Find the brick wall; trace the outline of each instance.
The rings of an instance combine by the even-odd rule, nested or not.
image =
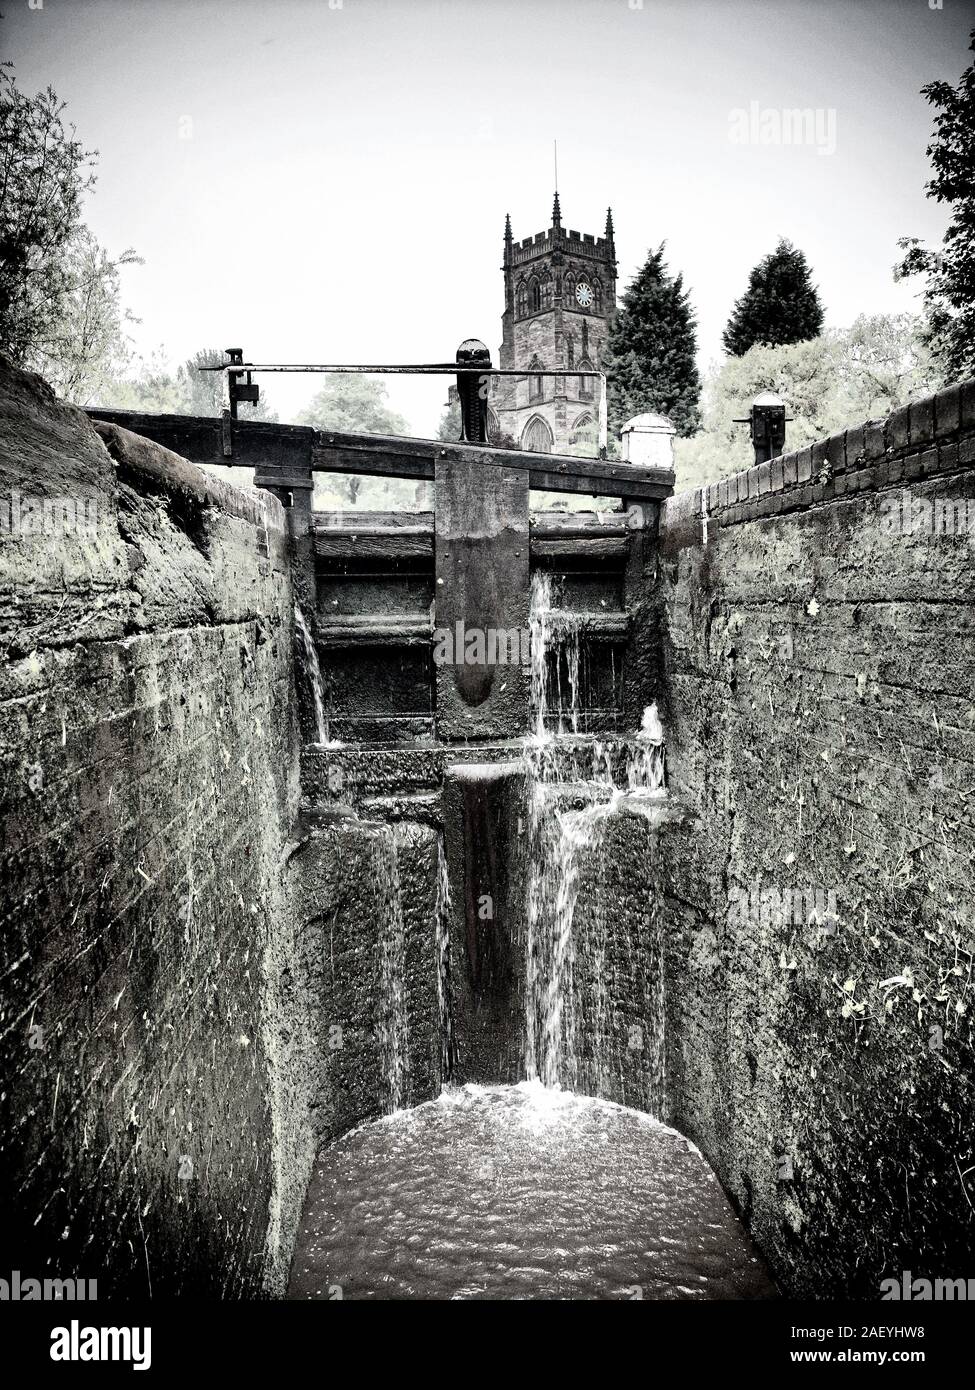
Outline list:
[[[665,706],[671,786],[692,812],[691,823],[662,835],[668,942],[668,1076],[672,1121],[698,1142],[741,1209],[785,1288],[803,1296],[878,1296],[880,1280],[909,1268],[917,1276],[970,1277],[975,1269],[971,979],[975,762],[975,566],[975,384],[967,383],[872,423],[664,504],[660,523],[661,603],[665,666]]]
[[[292,601],[283,510],[270,496],[241,493],[164,450],[108,424],[93,429],[83,414],[56,401],[44,383],[0,364],[0,625],[6,655],[0,693],[3,728],[2,959],[0,963],[0,1221],[3,1273],[96,1277],[99,1293],[246,1296],[283,1287],[309,1143],[299,1095],[279,1069],[276,1038],[293,1027],[286,998],[290,949],[279,923],[279,873],[284,834],[298,801],[292,690]],[[47,500],[48,525],[39,529],[37,506]]]

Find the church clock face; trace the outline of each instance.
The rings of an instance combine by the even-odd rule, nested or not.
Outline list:
[[[587,309],[592,306],[594,297],[592,289],[590,285],[583,281],[576,286],[575,297],[580,307]]]

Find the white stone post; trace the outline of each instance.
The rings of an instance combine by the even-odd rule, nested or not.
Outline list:
[[[672,444],[677,430],[669,419],[658,414],[646,413],[632,418],[623,425],[620,435],[623,460],[644,467],[655,467],[674,470],[674,448]]]

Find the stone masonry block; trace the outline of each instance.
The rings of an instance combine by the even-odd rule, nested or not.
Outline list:
[[[930,444],[935,439],[935,397],[930,396],[922,400],[909,404],[909,440],[911,447],[916,448]]]
[[[886,421],[868,421],[864,427],[864,453],[867,460],[883,458],[886,448]]]
[[[826,460],[831,474],[842,471],[846,464],[846,432],[841,432],[831,436],[826,442]]]
[[[935,426],[935,434],[938,441],[957,432],[960,425],[961,386],[957,384],[937,393],[934,398]]]
[[[887,449],[895,451],[905,450],[909,442],[909,407],[904,407],[890,415],[887,424]]]

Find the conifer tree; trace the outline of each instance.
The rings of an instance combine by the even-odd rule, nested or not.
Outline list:
[[[778,346],[800,342],[817,337],[823,328],[823,310],[804,254],[785,239],[780,239],[776,249],[760,261],[751,272],[745,294],[736,302],[723,336],[725,351],[734,356],[741,356],[755,345]]]
[[[688,292],[684,289],[682,275],[672,276],[664,261],[664,242],[656,251],[650,252],[644,265],[624,293],[621,306],[611,326],[602,363],[610,379],[608,385],[609,436],[615,437],[626,420],[642,412],[661,413],[670,419],[680,435],[692,435],[699,425],[700,378],[696,363],[696,323]]]

